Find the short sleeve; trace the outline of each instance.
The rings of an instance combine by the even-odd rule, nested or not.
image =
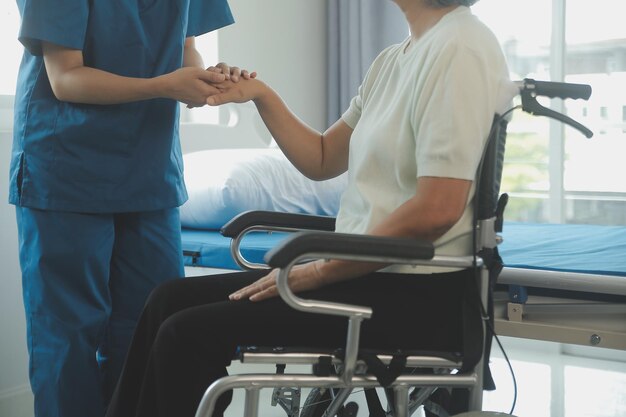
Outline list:
[[[88,0],[18,0],[18,4],[22,16],[22,20],[18,39],[32,55],[42,55],[42,40],[69,48],[83,50],[89,15],[89,7]]]
[[[388,56],[401,45],[391,45],[383,50],[375,59],[368,69],[358,90],[357,95],[353,97],[347,110],[342,114],[341,119],[354,130],[362,114],[364,106],[365,106],[373,84],[377,78],[379,73],[386,64]]]
[[[226,0],[190,0],[188,23],[186,35],[188,37],[201,35],[232,24],[234,21],[230,8]]]
[[[482,154],[482,148],[487,137],[495,111],[494,92],[498,90],[495,82],[500,82],[500,77],[494,77],[487,59],[464,45],[456,45],[444,48],[436,65],[432,68],[427,87],[431,92],[426,101],[415,115],[414,126],[418,126],[414,136],[418,139],[416,145],[417,177],[427,176],[444,177],[473,180]]]
[[[360,86],[357,95],[352,98],[348,109],[342,114],[341,118],[351,129],[355,129],[356,126],[361,116],[362,108],[362,104],[363,100],[362,95],[363,86]]]

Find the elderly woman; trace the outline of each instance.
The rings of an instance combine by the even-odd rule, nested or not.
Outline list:
[[[475,0],[394,0],[404,13],[412,34],[403,43],[389,47],[378,56],[345,114],[324,133],[316,132],[293,115],[275,92],[258,78],[218,84],[221,93],[206,99],[209,105],[252,100],[281,149],[296,167],[307,176],[320,181],[349,171],[349,183],[342,198],[336,224],[337,232],[432,240],[438,255],[471,255],[473,182],[500,95],[510,86],[505,60],[495,36],[469,11]],[[275,271],[237,273],[180,280],[158,287],[146,305],[120,382],[108,412],[107,417],[156,416],[170,417],[193,416],[205,388],[225,373],[238,345],[339,347],[344,344],[346,323],[344,319],[294,311],[277,296]],[[472,296],[468,271],[428,267],[388,267],[352,262],[319,260],[295,267],[288,280],[293,291],[306,293],[306,297],[371,306],[375,314],[362,325],[362,347],[462,351],[462,320],[480,322],[479,306],[469,301]],[[457,308],[438,305],[437,293],[455,301]],[[222,396],[215,415],[222,414],[230,399]],[[398,317],[411,324],[411,331],[404,331]]]

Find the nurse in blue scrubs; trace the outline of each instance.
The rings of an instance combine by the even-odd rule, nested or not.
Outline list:
[[[22,19],[19,39],[25,47],[16,91],[14,139],[10,175],[10,202],[16,206],[30,359],[30,379],[35,398],[35,417],[102,417],[122,366],[135,324],[149,292],[159,283],[183,275],[178,207],[186,200],[178,127],[178,101],[192,107],[206,103],[206,97],[216,92],[210,83],[225,80],[226,74],[205,70],[194,44],[194,37],[233,23],[227,0],[17,0]]]

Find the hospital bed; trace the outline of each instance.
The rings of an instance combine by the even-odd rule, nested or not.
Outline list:
[[[496,330],[499,334],[624,349],[626,290],[626,262],[621,255],[626,244],[626,228],[605,228],[598,226],[586,226],[585,231],[573,225],[529,225],[505,223],[505,240],[501,248],[506,265],[499,279],[494,298],[495,308]],[[269,228],[251,224],[247,221],[227,225],[222,232],[235,238],[234,245],[217,230],[203,230],[191,227],[183,230],[183,242],[188,270],[207,268],[216,269],[253,268],[262,263],[265,253],[278,242],[291,239],[278,224],[284,225],[284,218],[274,218],[269,221]],[[577,128],[589,136],[590,132],[572,120],[539,105],[533,98],[540,88],[545,88],[546,96],[581,97],[578,93],[562,93],[562,85],[551,83],[537,83],[532,80],[526,80],[522,90],[524,109],[532,113],[556,118]],[[581,243],[585,249],[591,247],[588,239],[573,238],[582,234],[588,238],[595,233],[601,238],[610,237],[611,252],[604,244],[600,253],[605,261],[598,263],[591,263],[585,258],[569,247],[564,247],[558,242]],[[332,217],[319,217],[315,216],[287,227],[287,231],[300,229],[304,223],[317,222],[312,229],[332,230],[335,226]],[[536,245],[521,245],[526,236],[530,236],[530,242],[545,241],[549,252],[562,246],[564,252],[555,254],[557,261],[545,256],[547,250]],[[246,405],[253,416],[257,409],[254,403],[258,395],[245,380],[242,384],[252,394]],[[206,415],[210,407],[210,400],[204,401],[198,415]],[[577,255],[572,263],[568,261],[563,253]],[[408,405],[400,402],[397,406],[396,415],[405,415],[397,409]],[[266,379],[260,385],[275,386]],[[248,234],[243,238],[237,233],[245,230]],[[490,230],[488,240],[497,238]],[[264,212],[264,216],[281,216]],[[603,319],[593,324],[593,318]],[[612,322],[608,329],[603,325]],[[304,386],[310,382],[302,380]],[[276,266],[288,266],[280,263]]]

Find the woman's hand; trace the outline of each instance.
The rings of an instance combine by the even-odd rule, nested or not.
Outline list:
[[[255,90],[251,88],[253,86],[246,86],[236,85],[240,80],[244,80],[248,81],[256,78],[257,74],[255,71],[251,73],[245,69],[243,70],[238,67],[231,67],[225,63],[220,63],[215,66],[208,67],[206,71],[213,74],[223,74],[225,78],[225,82],[214,86],[220,89],[213,94],[206,97],[202,105],[207,104],[214,106],[230,102],[237,103],[242,103],[255,98]],[[220,95],[220,97],[211,99],[214,95]],[[188,106],[189,109],[196,106]]]
[[[248,70],[242,69],[238,67],[231,67],[227,64],[222,62],[214,66],[208,67],[207,70],[208,71],[224,74],[227,80],[230,80],[236,83],[241,79],[250,80],[248,79],[256,78],[257,74],[256,72],[249,72]]]
[[[320,260],[301,265],[296,265],[290,272],[288,280],[290,289],[294,292],[298,292],[320,288],[324,285],[324,281],[320,271],[320,264],[324,260]],[[241,289],[231,294],[229,299],[234,301],[248,299],[251,301],[261,301],[278,295],[276,280],[278,276],[278,270],[274,269],[267,275],[261,278],[252,284]]]
[[[238,82],[234,82],[230,80],[221,83],[217,83],[213,85],[220,91],[206,98],[206,105],[215,106],[230,103],[242,103],[260,98],[265,92],[269,91],[269,87],[259,80],[251,78],[247,79],[242,79]]]

